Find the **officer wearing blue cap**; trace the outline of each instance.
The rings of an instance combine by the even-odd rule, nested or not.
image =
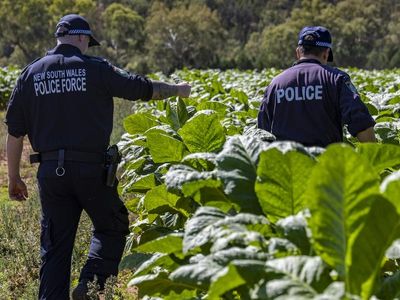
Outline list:
[[[5,121],[8,127],[7,146],[9,193],[11,199],[22,200],[27,197],[27,187],[20,177],[19,168],[24,136],[28,135],[32,148],[38,153],[30,157],[32,162],[40,162],[37,175],[42,209],[41,232],[41,259],[39,299],[56,300],[69,299],[69,289],[71,256],[76,232],[82,209],[87,212],[93,223],[93,234],[87,261],[81,272],[79,284],[72,293],[73,299],[87,299],[87,284],[96,277],[102,289],[107,278],[118,273],[118,267],[125,244],[125,237],[129,232],[128,223],[128,212],[118,195],[112,172],[118,162],[118,152],[115,147],[108,148],[112,128],[113,112],[113,96],[133,100],[163,99],[172,96],[189,97],[191,88],[187,83],[173,84],[150,80],[145,77],[129,73],[110,64],[105,59],[84,55],[88,47],[99,45],[98,41],[94,38],[88,22],[81,16],[72,14],[62,17],[56,28],[57,46],[41,58],[28,65],[22,72],[10,99]]]
[[[333,61],[332,43],[331,36],[328,30],[321,26],[303,28],[299,34],[296,54],[298,59],[293,66],[274,78],[267,88],[259,110],[258,119],[258,127],[266,130],[275,135],[278,140],[289,140],[299,142],[307,146],[316,146],[325,147],[332,143],[343,141],[343,126],[347,125],[347,130],[361,142],[374,142],[375,138],[373,127],[375,123],[361,99],[348,74],[336,68],[329,67],[327,63]]]

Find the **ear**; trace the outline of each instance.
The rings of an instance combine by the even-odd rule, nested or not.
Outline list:
[[[327,63],[329,56],[330,50],[328,47],[325,52],[324,50],[323,57],[324,59]]]
[[[298,61],[301,57],[301,53],[299,47],[297,47],[296,50],[296,57]]]

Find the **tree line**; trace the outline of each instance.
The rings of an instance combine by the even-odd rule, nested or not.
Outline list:
[[[167,73],[184,67],[193,68],[232,68],[247,69],[276,67],[285,68],[291,65],[295,59],[295,51],[298,33],[302,27],[310,25],[321,25],[327,27],[332,32],[335,64],[342,67],[354,67],[372,69],[400,68],[400,2],[396,0],[199,0],[116,0],[0,0],[0,67],[12,64],[23,66],[43,54],[55,45],[54,33],[57,22],[63,14],[77,13],[86,17],[89,21],[96,38],[101,41],[101,47],[94,47],[88,54],[102,56],[120,67],[142,73],[161,71]]]

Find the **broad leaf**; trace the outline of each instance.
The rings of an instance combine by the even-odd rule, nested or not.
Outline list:
[[[141,176],[136,176],[132,179],[131,180],[126,187],[125,190],[132,192],[145,192],[155,187],[157,184],[154,174],[149,174]]]
[[[173,234],[166,235],[159,238],[140,245],[134,249],[136,250],[134,251],[152,253],[157,252],[169,254],[174,253],[178,253],[182,252],[182,245],[183,235],[179,233],[171,233]]]
[[[298,280],[295,280],[285,277],[277,279],[263,280],[263,283],[252,290],[252,299],[276,299],[282,300],[287,299],[306,300],[313,299],[318,293],[310,286]]]
[[[311,217],[309,224],[311,229],[315,249],[325,262],[336,269],[342,279],[347,277],[346,256],[349,249],[349,237],[356,232],[365,220],[374,199],[373,195],[378,194],[379,180],[378,176],[366,160],[349,147],[340,145],[332,145],[320,157],[320,161],[314,168],[310,178],[307,197],[309,202]]]
[[[267,142],[272,142],[276,140],[276,138],[274,135],[267,131],[263,129],[252,127],[247,129],[243,132],[243,135],[254,137],[256,137],[261,140]]]
[[[200,172],[188,166],[182,165],[175,165],[170,168],[166,175],[165,182],[169,190],[178,193],[182,193],[183,186],[186,184],[193,183],[195,186],[198,181],[208,181],[212,182],[217,181],[217,177],[215,172]]]
[[[211,171],[215,168],[216,164],[216,154],[212,153],[195,153],[185,156],[181,163],[189,166],[199,171]]]
[[[308,229],[306,220],[302,212],[294,216],[290,216],[286,218],[279,220],[276,224],[276,229],[282,236],[290,241],[294,244],[301,250],[302,254],[306,255],[310,253],[310,249],[311,247],[309,237],[307,233]]]
[[[381,269],[381,265],[384,258],[386,249],[391,245],[395,238],[399,235],[400,227],[400,216],[397,212],[395,207],[388,200],[381,196],[376,196],[369,213],[360,232],[354,232],[350,237],[352,241],[346,260],[346,264],[348,267],[348,272],[346,280],[346,287],[349,292],[355,294],[362,294],[363,299],[369,299],[373,292],[377,277]]]
[[[185,227],[185,233],[183,243],[183,252],[186,253],[190,250],[208,243],[212,234],[212,227],[209,226],[222,219],[226,216],[221,210],[211,207],[200,207],[196,212],[194,216],[190,219],[188,221]]]
[[[142,253],[134,253],[128,255],[123,258],[119,265],[119,270],[129,269],[134,270],[135,270],[140,267],[143,263],[149,260],[152,256],[152,254]]]
[[[214,253],[202,258],[194,264],[182,266],[171,273],[170,277],[173,281],[193,286],[197,286],[202,289],[207,289],[213,280],[217,275],[220,272],[231,262],[237,260],[249,260],[263,262],[267,259],[267,255],[264,253],[259,253],[252,251],[249,249],[234,248],[232,248]]]
[[[224,191],[235,204],[243,211],[254,213],[261,213],[261,208],[258,201],[254,188],[256,177],[256,166],[258,162],[258,157],[264,146],[263,142],[253,137],[235,136],[228,140],[224,147],[223,151],[217,156],[217,164],[218,177],[224,182]]]
[[[139,296],[149,295],[152,296],[159,296],[173,292],[180,294],[187,289],[194,289],[194,287],[186,284],[174,282],[170,280],[165,272],[160,272],[155,274],[145,275],[138,277],[136,277],[129,282],[128,286],[137,286],[139,290]]]
[[[304,193],[306,189],[308,180],[315,162],[309,155],[296,151],[287,151],[284,153],[275,148],[261,153],[260,160],[257,170],[258,179],[255,185],[255,190],[264,213],[273,221],[274,220],[296,214],[305,207]]]
[[[225,116],[226,112],[228,111],[230,107],[227,105],[223,103],[215,101],[208,101],[204,102],[201,102],[198,106],[197,104],[197,109],[198,111],[203,110],[213,110],[217,112],[219,114],[223,116]]]
[[[176,261],[172,259],[170,255],[163,254],[158,252],[156,252],[146,261],[144,262],[135,270],[134,277],[137,277],[152,273],[153,273],[158,270],[162,269],[171,271],[179,267],[181,265],[176,262]]]
[[[376,295],[379,299],[386,300],[398,299],[400,296],[400,271],[397,271],[396,273],[391,276],[387,277],[383,279],[380,285],[380,288]]]
[[[281,272],[295,281],[298,280],[312,287],[315,291],[321,292],[331,283],[331,279],[329,273],[330,271],[320,257],[298,256],[291,256],[289,257],[281,258],[267,261],[266,265],[269,267]]]
[[[190,119],[186,123],[178,132],[182,138],[189,151],[193,153],[196,152],[215,152],[221,149],[225,141],[225,134],[224,129],[220,123],[218,117],[216,113],[212,111],[202,111],[197,113]]]
[[[358,145],[358,152],[368,160],[375,170],[378,173],[382,171],[386,168],[392,167],[400,165],[400,146],[396,145],[387,144],[363,143]]]
[[[400,192],[399,194],[400,188],[400,171],[396,171],[398,172],[393,173],[387,177],[385,179],[382,183],[380,189],[381,191],[386,197],[395,207],[397,211],[398,214],[400,214]]]
[[[124,119],[123,124],[126,131],[131,134],[140,134],[153,127],[158,125],[157,121],[155,117],[149,113],[137,113],[129,116]]]
[[[171,105],[170,101],[167,102],[166,107],[166,117],[168,121],[168,122],[174,130],[177,130],[181,128],[189,118],[188,112],[186,108],[186,106],[183,100],[179,98],[178,99],[176,105]]]
[[[187,150],[183,142],[171,136],[166,133],[153,132],[147,134],[147,144],[151,154],[152,158],[155,163],[174,162],[180,162],[187,152]]]
[[[153,212],[164,212],[164,210],[160,211],[164,206],[166,206],[173,210],[177,210],[176,205],[180,197],[174,194],[168,192],[165,185],[159,185],[147,192],[144,198],[144,206],[148,212],[152,213]],[[181,212],[186,215],[186,212],[182,211]]]
[[[265,277],[267,273],[265,266],[265,263],[255,260],[234,260],[226,267],[225,267],[218,273],[214,276],[208,292],[208,300],[219,300],[221,296],[227,292],[236,288],[243,285],[251,286],[260,280],[260,278]]]

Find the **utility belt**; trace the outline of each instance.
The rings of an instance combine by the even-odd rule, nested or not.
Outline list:
[[[60,177],[64,176],[65,173],[64,164],[65,161],[79,162],[104,164],[105,168],[107,169],[106,184],[108,186],[114,186],[115,181],[116,177],[116,173],[118,165],[121,160],[121,155],[116,145],[111,145],[104,154],[100,153],[85,152],[61,149],[54,151],[35,153],[30,155],[30,164],[38,163],[46,161],[57,161],[58,163],[57,167],[55,171],[56,175]]]

